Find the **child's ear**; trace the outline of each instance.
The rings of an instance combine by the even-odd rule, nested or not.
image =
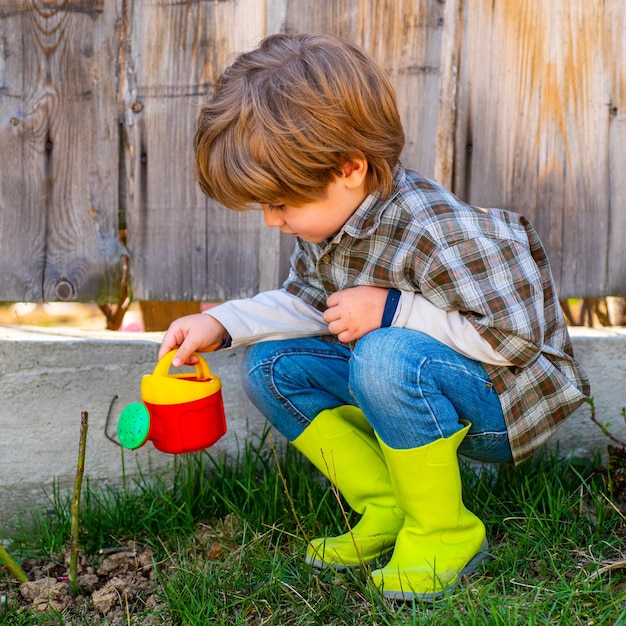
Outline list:
[[[364,158],[355,158],[343,166],[343,176],[344,184],[350,188],[356,188],[364,184],[368,169],[368,161]]]

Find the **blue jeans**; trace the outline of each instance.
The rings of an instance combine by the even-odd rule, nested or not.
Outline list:
[[[321,411],[348,404],[360,407],[376,433],[387,446],[397,449],[417,448],[450,436],[459,430],[464,422],[471,422],[471,427],[458,452],[475,460],[496,463],[513,461],[506,426],[498,397],[483,365],[460,354],[425,334],[400,328],[382,328],[366,334],[353,348],[322,337],[262,342],[248,347],[244,363],[244,387],[252,402],[275,427],[290,440],[294,440]]]

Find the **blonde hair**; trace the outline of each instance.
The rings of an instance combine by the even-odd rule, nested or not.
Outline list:
[[[196,177],[203,192],[231,209],[244,210],[258,204],[282,202],[296,206],[322,198],[334,177],[342,175],[343,167],[357,157],[368,161],[367,192],[379,191],[383,197],[390,194],[394,170],[404,143],[404,134],[397,108],[394,90],[384,71],[352,42],[327,35],[280,35],[266,37],[255,50],[239,55],[216,82],[197,119],[194,144]]]

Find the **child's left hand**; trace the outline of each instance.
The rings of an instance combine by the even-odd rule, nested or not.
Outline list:
[[[341,342],[346,343],[356,341],[369,332],[381,327],[383,313],[389,289],[369,286],[358,286],[330,294],[327,300],[328,307],[324,314],[324,318],[330,332],[338,337]]]

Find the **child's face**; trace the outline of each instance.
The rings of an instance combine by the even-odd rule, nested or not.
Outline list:
[[[293,235],[311,243],[319,243],[335,235],[348,220],[367,196],[364,184],[355,184],[354,176],[349,172],[347,176],[337,177],[329,185],[323,198],[296,207],[286,204],[266,204],[262,205],[265,223],[269,227],[278,227],[284,233]]]

